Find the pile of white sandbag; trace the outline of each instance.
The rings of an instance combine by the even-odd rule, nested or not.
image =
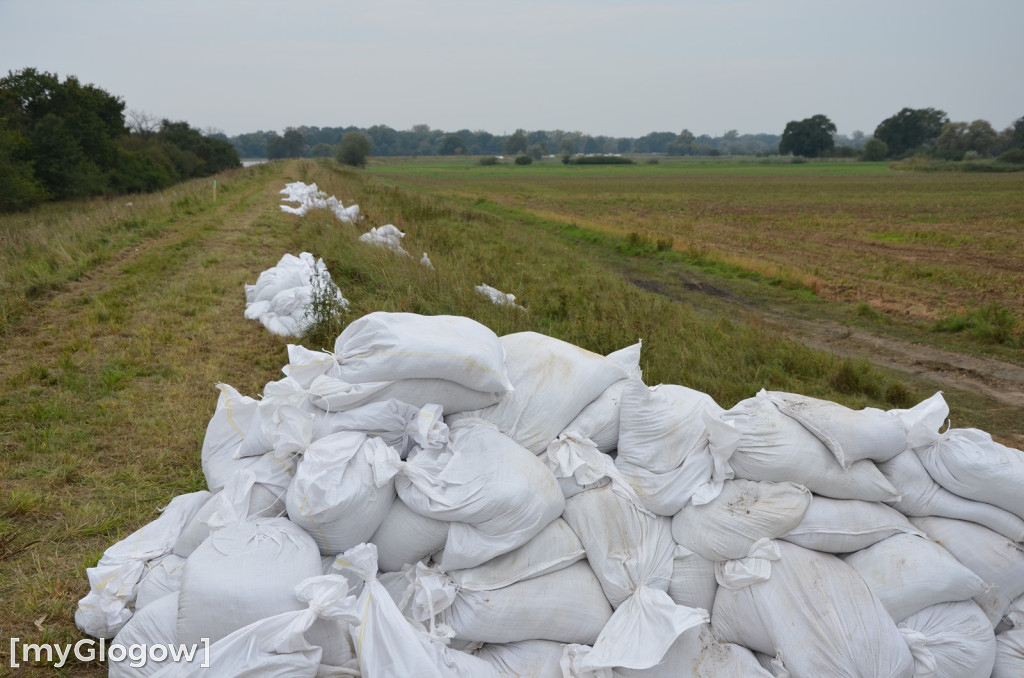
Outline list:
[[[254,285],[244,285],[246,304],[244,317],[251,320],[259,320],[272,334],[288,337],[302,337],[317,320],[315,304],[318,298],[332,302],[324,305],[322,311],[337,313],[346,311],[349,304],[333,280],[322,258],[315,258],[311,253],[303,252],[299,255],[285,254],[276,265],[260,273]]]
[[[359,236],[359,241],[375,246],[382,247],[400,255],[409,256],[409,253],[403,248],[401,244],[405,234],[392,224],[387,224],[382,226],[371,228],[371,230]]]
[[[664,676],[817,678],[821,676],[972,678],[1024,675],[1024,504],[1024,455],[977,430],[944,428],[948,411],[940,393],[908,410],[858,410],[795,394],[764,391],[725,410],[706,394],[678,385],[647,386],[641,378],[639,342],[604,357],[546,335],[526,331],[501,337],[469,318],[374,312],[348,324],[329,353],[290,345],[282,379],[268,383],[260,400],[223,385],[200,453],[208,490],[176,497],[156,520],[110,548],[88,574],[91,590],[80,602],[75,621],[85,633],[127,645],[209,642],[216,676],[536,676],[542,678]],[[199,659],[138,666],[109,662],[111,676],[199,676]]]
[[[326,209],[332,212],[338,220],[347,223],[356,223],[360,216],[360,208],[356,203],[346,207],[334,196],[329,196],[314,183],[308,185],[301,181],[297,181],[286,184],[285,188],[279,192],[284,195],[282,202],[298,204],[295,206],[284,204],[279,207],[284,212],[304,217],[310,211],[316,209]]]

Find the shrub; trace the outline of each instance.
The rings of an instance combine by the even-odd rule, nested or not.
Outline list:
[[[479,164],[485,166],[491,166],[499,164],[499,159],[495,156],[487,156],[479,159]]]
[[[1024,164],[1024,149],[1018,149],[1012,149],[1003,153],[996,158],[996,161],[1001,163],[1018,164]]]
[[[994,301],[984,306],[966,313],[955,315],[935,323],[933,330],[941,332],[966,332],[983,342],[1013,346],[1024,346],[1024,338],[1021,334],[1018,321],[1010,309],[1001,306]]]
[[[528,165],[532,164],[533,160],[532,156],[526,155],[520,155],[515,158],[515,165]]]
[[[887,144],[880,139],[872,138],[867,140],[864,144],[861,157],[864,161],[875,162],[884,160],[888,155],[889,150]]]
[[[636,164],[633,160],[624,156],[612,155],[582,155],[571,158],[570,162],[573,164],[583,164],[587,165],[604,164]]]

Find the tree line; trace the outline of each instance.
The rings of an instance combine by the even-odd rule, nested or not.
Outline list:
[[[145,114],[131,114],[126,118],[123,100],[92,84],[83,84],[73,75],[62,80],[55,74],[27,68],[0,78],[0,212],[24,210],[46,201],[154,191],[193,177],[204,177],[241,164],[237,150],[224,139],[211,138],[183,121],[156,120]]]
[[[263,130],[230,137],[220,132],[204,133],[185,122],[157,118],[132,110],[126,114],[123,100],[91,84],[84,85],[71,75],[61,81],[57,75],[27,68],[0,79],[0,212],[26,209],[45,201],[158,190],[189,178],[207,176],[240,165],[240,158],[333,157],[345,164],[363,167],[368,156],[462,155],[531,157],[615,154],[659,154],[681,156],[751,155],[764,156],[780,154],[807,157],[842,157],[869,160],[899,159],[921,154],[949,161],[995,157],[1024,165],[1024,115],[1001,132],[986,121],[955,122],[943,110],[905,108],[879,123],[871,136],[859,131],[840,136],[832,120],[821,114],[789,122],[781,134],[742,134],[733,129],[718,137],[682,132],[652,132],[639,137],[610,137],[563,130],[516,130],[509,135],[463,129],[450,133],[421,124],[402,131],[381,124],[370,127],[288,127],[283,134]]]
[[[417,124],[407,131],[380,125],[369,127],[288,127],[282,135],[269,130],[222,138],[232,144],[243,158],[338,157],[343,137],[362,136],[375,156],[469,155],[474,156],[530,156],[538,160],[544,156],[586,154],[659,154],[681,156],[753,155],[762,156],[781,154],[813,158],[820,157],[857,158],[867,160],[899,159],[920,153],[948,161],[1009,155],[1005,159],[1020,161],[1017,151],[1024,148],[1024,115],[999,133],[986,121],[952,122],[942,110],[905,108],[879,123],[871,136],[857,130],[850,136],[838,134],[835,124],[826,116],[819,114],[803,120],[789,122],[781,134],[741,134],[732,129],[721,136],[695,135],[686,128],[680,132],[653,132],[637,138],[594,136],[577,131],[516,129],[512,134],[497,135],[484,131],[459,130],[452,133]]]
[[[917,109],[906,107],[879,123],[872,137],[864,141],[860,155],[865,160],[901,159],[914,155],[924,155],[943,160],[961,161],[965,159],[998,157],[1016,163],[1024,163],[1024,115],[1003,131],[997,132],[988,121],[979,119],[971,122],[952,122],[943,110],[932,108]],[[827,116],[819,114],[803,120],[789,122],[780,138],[779,153],[809,157],[817,157],[835,154],[837,147],[835,141],[836,127]]]

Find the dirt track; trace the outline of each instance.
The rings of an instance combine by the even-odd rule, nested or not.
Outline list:
[[[961,353],[899,339],[829,320],[799,318],[783,309],[750,300],[731,291],[711,280],[705,280],[694,274],[676,272],[672,285],[649,279],[634,269],[624,273],[633,284],[647,290],[702,307],[701,298],[711,300],[705,310],[720,314],[723,308],[735,308],[745,315],[781,329],[789,336],[809,346],[843,356],[867,359],[880,366],[909,374],[933,384],[940,389],[953,388],[977,394],[992,403],[993,408],[1004,409],[1008,418],[1021,420],[1024,409],[1024,367],[995,359]],[[1024,447],[1024,433],[1015,433],[999,441],[1018,448]]]

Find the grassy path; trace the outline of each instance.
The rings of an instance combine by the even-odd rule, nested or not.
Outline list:
[[[179,493],[205,488],[198,461],[204,430],[216,402],[215,384],[221,380],[255,395],[269,379],[277,379],[286,347],[257,324],[244,320],[244,286],[286,250],[288,230],[273,212],[284,179],[251,173],[223,178],[216,203],[202,183],[168,211],[154,207],[142,216],[152,224],[153,235],[102,258],[106,261],[33,305],[4,337],[0,354],[0,621],[0,637],[20,637],[26,642],[72,642],[81,636],[72,623],[77,600],[89,590],[83,570],[117,539],[156,517],[156,510]],[[80,675],[80,664],[68,675]]]

